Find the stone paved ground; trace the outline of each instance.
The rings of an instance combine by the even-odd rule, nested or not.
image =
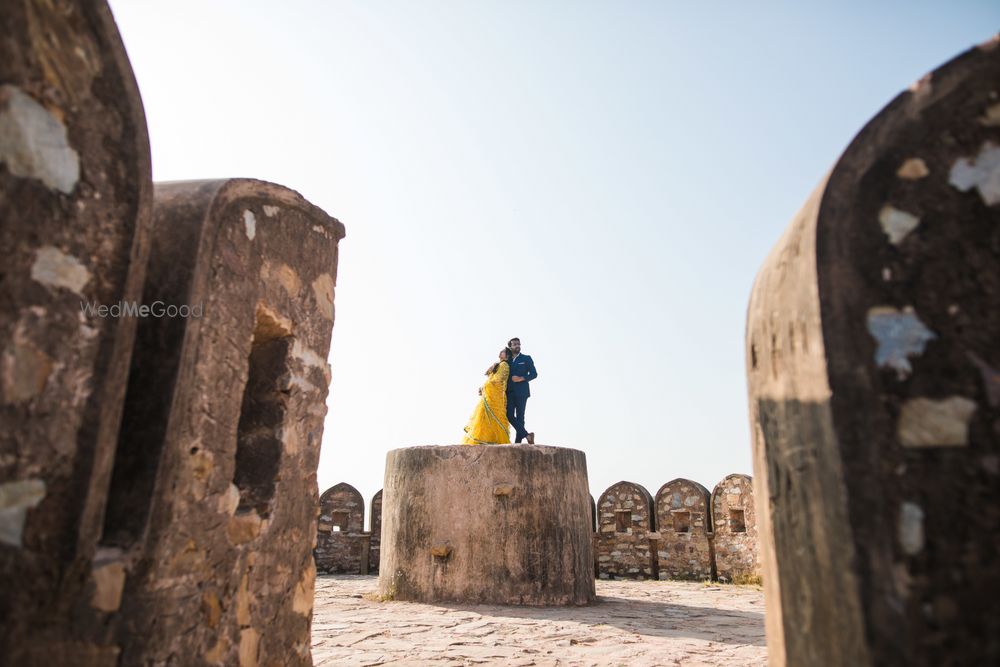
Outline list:
[[[377,590],[376,576],[337,575],[317,577],[312,649],[315,665],[365,665],[492,664],[518,666],[537,665],[765,665],[767,661],[764,634],[764,604],[762,592],[758,588],[662,581],[597,581],[598,603],[588,607],[508,607],[488,605],[428,604],[374,601],[368,598]]]

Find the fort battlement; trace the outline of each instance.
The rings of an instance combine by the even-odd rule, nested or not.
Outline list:
[[[711,492],[698,482],[682,478],[674,479],[662,485],[654,496],[639,483],[619,481],[589,501],[594,548],[594,575],[602,579],[672,579],[736,581],[758,578],[761,572],[758,550],[757,524],[751,477],[741,474],[730,474],[717,483]],[[379,572],[381,538],[382,490],[373,495],[368,507],[369,523],[365,531],[365,503],[360,491],[342,481],[321,494],[315,559],[318,572],[369,574]]]

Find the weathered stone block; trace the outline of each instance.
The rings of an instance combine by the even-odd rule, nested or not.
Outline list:
[[[610,560],[598,560],[597,570],[599,574],[605,574],[615,578],[658,578],[658,564],[650,537],[655,527],[655,517],[652,497],[646,489],[638,484],[622,481],[607,489],[597,501],[597,506],[601,511],[598,521],[596,541],[596,555],[610,555]]]
[[[731,581],[737,578],[760,576],[762,570],[759,559],[758,531],[752,481],[748,475],[731,474],[718,483],[712,493],[712,519],[714,523],[713,548],[716,574],[720,579]]]
[[[380,592],[395,599],[419,601],[449,601],[533,605],[580,605],[592,602],[595,596],[585,454],[577,450],[531,445],[483,447],[437,446],[391,450],[387,456],[383,501]],[[514,487],[510,495],[495,496],[493,490],[500,484]]]
[[[710,498],[708,490],[700,484],[686,479],[675,479],[663,485],[656,494],[655,502],[659,544],[657,556],[660,578],[668,578],[701,580],[714,578],[714,556],[712,552],[710,512]]]
[[[769,651],[772,665],[994,664],[1000,662],[1000,485],[1000,399],[997,380],[1000,363],[1000,119],[1000,42],[996,38],[940,67],[897,97],[863,128],[799,212],[769,256],[757,277],[749,305],[746,343],[757,502],[760,508]]]
[[[368,574],[368,563],[370,559],[368,534],[364,532],[364,502],[360,493],[348,483],[339,483],[324,492],[320,499],[320,509],[317,540],[314,552],[317,569],[322,572],[333,573]]]
[[[311,599],[315,570],[312,555],[317,503],[316,473],[330,372],[326,362],[333,323],[333,293],[342,225],[289,189],[263,182],[243,179],[156,184],[153,247],[143,301],[189,307],[190,316],[142,318],[138,330],[105,525],[105,545],[118,551],[128,573],[115,635],[125,664],[165,664],[176,658],[190,664],[310,664]]]
[[[380,560],[382,501],[382,490],[379,490],[373,497],[371,502],[370,527],[371,538],[370,545],[369,568],[369,573],[379,573]]]
[[[135,318],[100,315],[99,309],[139,300],[148,248],[152,197],[149,148],[144,115],[135,81],[109,9],[104,2],[3,2],[0,12],[0,216],[0,246],[3,250],[3,276],[0,282],[0,582],[0,660],[7,664],[106,664],[117,652],[93,647],[93,629],[114,599],[106,574],[94,608],[88,576],[101,535],[101,521],[135,327]]]

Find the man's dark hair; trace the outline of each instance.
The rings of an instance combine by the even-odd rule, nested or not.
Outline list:
[[[509,339],[507,346],[509,348],[511,344],[515,341],[520,342],[520,339],[516,337]]]

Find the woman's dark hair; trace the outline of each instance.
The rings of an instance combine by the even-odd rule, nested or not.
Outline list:
[[[488,368],[485,374],[488,376],[494,374],[498,368],[501,362],[498,361]],[[511,352],[510,349],[505,347],[506,348],[502,349],[498,355],[506,353],[509,360]]]

